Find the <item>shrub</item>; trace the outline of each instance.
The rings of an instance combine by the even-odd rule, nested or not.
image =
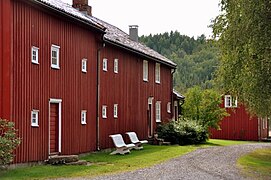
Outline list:
[[[15,128],[14,127],[14,123],[9,121],[5,119],[1,119],[0,117],[0,166],[3,166],[8,164],[12,162],[14,157],[13,152],[20,143],[20,138],[17,137]]]
[[[157,131],[159,137],[164,139],[166,141],[171,142],[171,144],[187,145],[188,144],[197,144],[205,142],[208,138],[208,130],[200,125],[198,122],[191,120],[180,120],[178,121],[172,121],[168,123],[158,126]]]

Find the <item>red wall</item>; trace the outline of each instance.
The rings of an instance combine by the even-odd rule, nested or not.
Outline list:
[[[11,85],[12,81],[11,74],[11,65],[12,51],[11,53],[12,47],[11,31],[12,21],[11,22],[12,15],[11,4],[10,0],[6,0],[4,1],[0,1],[0,118],[3,118],[10,119],[11,111]]]
[[[23,140],[17,151],[16,162],[27,162],[31,161],[44,160],[48,158],[49,138],[49,98],[62,99],[62,126],[61,131],[62,141],[62,154],[76,154],[96,150],[96,84],[97,72],[96,68],[97,64],[97,34],[87,29],[85,29],[72,22],[68,22],[65,18],[60,19],[59,15],[47,14],[48,10],[44,11],[37,7],[33,7],[20,1],[14,1],[13,25],[13,76],[14,80],[12,86],[13,97],[12,104],[12,116],[11,118],[19,129],[19,135]],[[52,43],[60,46],[60,70],[50,68],[50,51]],[[31,63],[31,45],[39,47],[39,65]],[[39,127],[31,127],[31,109],[39,109]],[[81,110],[87,110],[87,125],[81,125]],[[81,62],[82,58],[87,58],[87,73],[81,73]]]
[[[250,116],[245,109],[246,108],[242,105],[237,105],[240,107],[236,108],[226,108],[227,112],[231,115],[227,117],[226,117],[222,120],[220,124],[221,130],[211,130],[211,138],[218,139],[242,140],[253,140],[257,141],[258,139],[258,118],[256,117],[250,117]],[[224,109],[224,104],[223,107]]]
[[[111,46],[107,44],[105,48],[102,50],[101,57],[101,62],[100,66],[102,67],[102,58],[108,58],[108,71],[104,72],[101,67],[101,92],[100,105],[107,105],[107,118],[103,119],[101,116],[101,112],[102,106],[100,109],[100,137],[101,141],[100,142],[101,148],[113,147],[112,141],[109,137],[109,135],[119,133],[124,134],[129,131],[134,131],[138,134],[139,138],[144,139],[148,138],[147,114],[148,104],[148,99],[151,95],[154,97],[153,104],[153,116],[154,132],[156,127],[155,118],[155,101],[161,101],[161,119],[165,121],[171,118],[171,114],[167,113],[167,103],[171,101],[171,69],[168,67],[161,64],[161,83],[159,84],[155,83],[155,62],[148,60],[149,73],[148,82],[143,82],[143,58]],[[115,57],[119,60],[119,73],[115,74],[113,67]],[[114,119],[113,114],[113,105],[118,103],[118,118]]]

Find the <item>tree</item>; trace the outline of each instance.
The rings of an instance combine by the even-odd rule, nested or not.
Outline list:
[[[271,1],[267,0],[221,0],[221,14],[217,16],[212,25],[213,28],[214,38],[218,39],[218,43],[221,53],[221,60],[219,68],[217,72],[217,77],[216,81],[220,88],[223,92],[238,96],[239,100],[243,101],[248,108],[251,114],[255,114],[263,117],[271,114]]]
[[[0,166],[3,165],[5,165],[11,163],[13,159],[13,152],[15,149],[20,143],[20,138],[17,137],[15,128],[14,127],[14,123],[0,118]]]
[[[225,109],[220,107],[221,102],[221,98],[220,94],[216,91],[212,89],[210,89],[202,90],[199,86],[195,86],[195,87],[188,89],[187,93],[185,95],[186,99],[184,105],[183,104],[184,112],[184,118],[196,121],[200,124],[207,129],[210,127],[212,128],[219,129],[219,125],[218,124],[220,120],[224,117],[228,115]]]

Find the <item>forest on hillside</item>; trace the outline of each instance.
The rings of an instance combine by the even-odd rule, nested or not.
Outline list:
[[[207,40],[205,36],[202,35],[196,38],[182,35],[177,31],[171,31],[170,33],[166,32],[167,33],[145,36],[141,36],[140,41],[176,63],[177,67],[176,71],[174,74],[174,88],[180,92],[185,93],[187,89],[192,87],[196,85],[200,86],[204,89],[212,88],[213,84],[213,79],[214,73],[219,63],[218,58],[218,49],[215,44],[212,40]]]

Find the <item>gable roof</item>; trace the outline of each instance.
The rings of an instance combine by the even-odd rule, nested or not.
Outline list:
[[[173,68],[176,68],[176,64],[172,61],[150,48],[138,42],[131,40],[128,34],[116,27],[100,19],[93,16],[90,16],[83,13],[74,8],[70,5],[61,1],[62,0],[32,0],[32,1],[56,10],[65,15],[67,15],[78,20],[83,23],[104,32],[105,33],[104,38],[105,42],[115,45],[130,51],[138,54],[146,58],[151,59],[160,63],[165,64]]]
[[[95,21],[102,25],[106,28],[106,33],[104,36],[105,41],[112,44],[122,47],[126,49],[134,52],[146,57],[147,58],[152,59],[161,63],[165,64],[174,68],[176,68],[176,64],[167,58],[163,56],[157,52],[143,44],[142,43],[131,40],[128,34],[116,27],[108,23],[93,16],[91,18]]]
[[[70,5],[61,1],[62,0],[33,0],[31,1],[37,4],[38,4],[55,11],[60,14],[65,15],[80,22],[92,27],[103,32],[105,31],[105,27],[93,20],[87,15],[81,12],[74,8]]]

